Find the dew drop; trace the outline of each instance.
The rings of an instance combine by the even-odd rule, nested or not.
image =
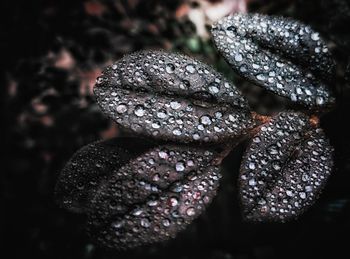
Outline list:
[[[170,226],[170,220],[166,219],[165,218],[162,222],[163,226],[168,227]]]
[[[134,113],[136,116],[141,117],[145,114],[145,110],[143,106],[141,105],[137,105],[135,108]]]
[[[266,79],[265,75],[261,74],[258,74],[256,77],[257,79],[261,81],[265,81]]]
[[[254,143],[260,143],[261,141],[260,137],[258,136],[256,137],[254,137],[253,140]]]
[[[219,84],[215,82],[211,83],[209,86],[209,90],[210,92],[215,94],[219,92]]]
[[[316,104],[320,105],[324,104],[324,98],[320,96],[317,96],[316,99]]]
[[[248,68],[247,65],[243,64],[245,65],[241,65],[239,69],[240,71],[240,72],[244,73],[247,72]]]
[[[199,140],[200,139],[200,135],[196,133],[192,135],[192,138],[195,140]]]
[[[172,131],[174,135],[178,136],[182,134],[181,130],[178,128],[176,128]]]
[[[255,163],[251,162],[250,162],[248,166],[250,168],[248,169],[254,170],[256,168]]]
[[[320,39],[319,37],[319,33],[312,33],[311,35],[311,39],[315,41],[316,41]]]
[[[161,119],[165,119],[167,116],[167,114],[165,110],[159,110],[157,113],[157,117]]]
[[[182,162],[177,162],[175,166],[176,171],[179,172],[183,172],[185,169],[185,164]]]
[[[306,193],[304,192],[300,192],[299,195],[301,199],[305,199],[306,197]]]
[[[174,207],[178,205],[179,203],[178,199],[176,197],[172,197],[169,199],[169,203],[171,207]]]
[[[255,186],[256,184],[256,182],[254,178],[251,178],[248,183],[250,186]]]
[[[144,218],[142,220],[141,218],[140,225],[143,227],[148,228],[150,225],[150,221],[148,219]]]
[[[172,64],[170,63],[166,65],[166,72],[170,74],[173,73],[174,73],[175,69],[175,66]]]
[[[138,216],[142,214],[143,212],[143,210],[141,209],[137,209],[135,210],[134,210],[132,214],[135,216]]]
[[[190,64],[186,66],[186,71],[188,71],[190,73],[194,73],[195,72],[195,68],[194,65]]]
[[[234,60],[237,62],[241,62],[243,60],[243,56],[239,53],[237,53],[236,55],[235,53]]]
[[[206,115],[205,115],[200,118],[200,122],[204,125],[210,125],[212,122],[210,117]]]
[[[121,113],[125,113],[128,109],[127,105],[125,104],[120,104],[116,107],[116,111],[121,114]]]
[[[180,108],[181,107],[181,103],[180,103],[176,101],[171,101],[170,103],[170,107],[175,110]]]
[[[156,121],[157,122],[152,123],[151,127],[152,125],[152,128],[156,129],[160,128],[161,124],[160,126],[160,122]]]
[[[194,216],[195,214],[195,209],[192,207],[190,207],[186,210],[186,214],[189,216]]]
[[[183,80],[180,84],[180,88],[186,90],[190,87],[190,82],[187,80]]]
[[[163,159],[168,159],[169,156],[168,156],[167,152],[163,151],[159,151],[158,154],[159,157]]]

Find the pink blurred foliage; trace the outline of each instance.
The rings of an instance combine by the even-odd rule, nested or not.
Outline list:
[[[214,22],[228,15],[235,13],[246,13],[249,0],[198,0],[196,1],[186,1],[181,5],[179,7],[176,12],[176,16],[179,18],[187,16],[190,21],[195,25],[197,34],[204,39],[209,39],[209,34],[206,26],[209,25],[209,26]]]

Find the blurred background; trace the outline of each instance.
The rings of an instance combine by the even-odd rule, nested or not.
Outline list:
[[[0,197],[1,211],[0,230],[2,258],[21,258],[30,256],[36,258],[211,258],[219,259],[244,258],[350,258],[349,246],[350,236],[350,129],[348,125],[350,108],[349,62],[350,44],[350,3],[346,0],[185,0],[91,0],[84,1],[35,0],[2,0],[0,4],[1,15],[0,64],[1,146]],[[59,209],[53,201],[53,192],[56,179],[62,167],[75,151],[92,141],[118,136],[118,127],[101,114],[92,96],[92,88],[103,67],[133,51],[148,49],[161,49],[185,53],[210,64],[229,78],[245,93],[255,111],[265,114],[290,108],[290,103],[236,77],[214,48],[208,33],[211,23],[229,14],[238,12],[254,12],[289,16],[311,25],[323,35],[337,60],[337,79],[332,86],[337,96],[337,107],[322,117],[322,125],[335,148],[335,165],[334,172],[319,201],[297,221],[284,224],[254,224],[243,222],[239,211],[236,180],[245,143],[241,145],[226,159],[219,193],[207,211],[175,239],[165,243],[124,252],[108,251],[91,243],[84,232],[84,218]]]

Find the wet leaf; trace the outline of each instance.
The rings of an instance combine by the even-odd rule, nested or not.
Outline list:
[[[145,51],[132,54],[127,56],[105,69],[102,76],[98,78],[94,91],[97,101],[105,113],[123,127],[137,133],[161,139],[185,142],[220,142],[239,137],[244,134],[256,124],[252,117],[246,99],[242,96],[238,89],[210,67],[187,56],[157,51]]]
[[[218,167],[211,165],[215,153],[211,151],[174,146],[166,146],[153,149],[131,161],[121,168],[113,172],[99,187],[90,205],[91,210],[88,216],[89,234],[96,239],[97,243],[110,248],[119,249],[124,249],[165,240],[175,236],[179,231],[183,229],[204,211],[207,204],[211,202],[216,193],[220,176]]]
[[[334,103],[334,98],[331,93],[328,81],[333,78],[335,64],[327,46],[319,34],[309,27],[299,22],[287,18],[253,14],[238,14],[233,16],[229,16],[215,23],[212,28],[212,36],[218,49],[239,75],[268,90],[311,108],[328,106]]]
[[[91,198],[95,195],[96,190],[102,180],[107,178],[115,169],[119,169],[122,165],[126,164],[129,160],[144,152],[151,147],[151,144],[144,140],[133,138],[115,138],[109,140],[99,141],[86,145],[75,153],[63,169],[58,178],[55,191],[56,201],[62,207],[74,212],[85,212],[87,204]]]
[[[283,112],[264,125],[252,140],[246,151],[244,158],[241,164],[240,175],[240,194],[244,215],[246,219],[256,221],[286,221],[297,217],[313,204],[318,197],[325,184],[333,166],[332,149],[323,131],[312,123],[309,117],[304,114],[295,112]]]

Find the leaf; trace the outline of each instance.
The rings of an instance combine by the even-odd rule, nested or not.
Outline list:
[[[60,206],[73,212],[77,212],[81,213],[86,211],[87,204],[95,193],[101,181],[109,176],[115,169],[119,169],[122,165],[126,164],[129,160],[146,151],[152,145],[148,142],[134,138],[115,138],[109,140],[99,141],[86,145],[75,153],[65,166],[59,176],[56,184],[55,195],[56,201]]]
[[[296,112],[283,112],[264,125],[252,140],[247,149],[241,164],[240,175],[240,194],[244,215],[246,219],[254,221],[285,221],[296,218],[315,202],[324,186],[333,166],[332,149],[323,131],[312,123],[309,117],[304,114]]]
[[[235,71],[244,78],[277,94],[312,108],[325,107],[333,104],[335,100],[329,88],[328,82],[333,78],[335,63],[325,43],[317,32],[302,23],[287,18],[254,14],[239,14],[228,16],[214,24],[212,28],[212,35],[216,46]]]
[[[202,213],[207,205],[215,195],[218,187],[220,175],[219,168],[211,164],[215,154],[213,151],[175,146],[164,146],[153,149],[134,159],[114,173],[100,185],[90,205],[91,209],[88,218],[89,233],[101,246],[117,249],[125,249],[161,241],[174,237],[179,231],[183,229]]]
[[[238,89],[210,67],[187,56],[157,51],[143,51],[126,56],[111,66],[107,67],[103,73],[98,79],[94,91],[98,102],[104,113],[123,127],[136,133],[159,139],[186,142],[221,142],[239,137],[255,126],[256,122],[252,118],[246,99],[242,96]]]

